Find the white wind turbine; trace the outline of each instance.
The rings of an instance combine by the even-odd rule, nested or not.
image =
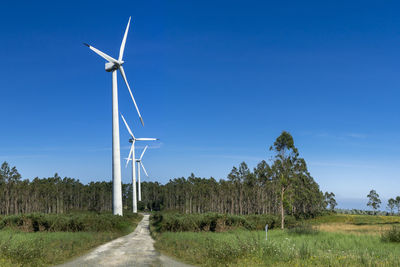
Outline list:
[[[118,100],[117,75],[117,70],[119,70],[125,82],[142,124],[144,125],[141,115],[129,85],[122,65],[125,62],[122,60],[129,28],[131,19],[130,17],[126,28],[120,48],[118,60],[117,60],[97,49],[85,43],[84,44],[97,54],[106,60],[105,69],[108,72],[112,72],[112,145],[112,167],[113,189],[113,215],[122,215],[122,208],[123,210],[122,201],[121,174],[120,157],[120,141],[119,137]]]
[[[136,138],[133,134],[125,119],[121,113],[121,115],[122,119],[131,137],[128,141],[132,144],[130,150],[127,160],[127,166],[128,164],[130,159],[135,159],[135,142],[138,141],[152,141],[159,140],[156,138]],[[136,179],[136,165],[134,161],[132,161],[132,181],[133,201],[133,212],[137,214],[137,200]],[[140,183],[139,186],[140,188]]]
[[[142,162],[142,159],[144,154],[148,147],[147,144],[143,151],[139,159],[136,159],[138,175],[138,200],[141,201],[141,181],[140,170],[140,166],[141,166],[146,176],[148,177],[148,174]]]

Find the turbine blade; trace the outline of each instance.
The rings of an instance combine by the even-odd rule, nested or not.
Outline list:
[[[126,162],[126,166],[125,166],[127,169],[130,159],[129,158],[125,158]]]
[[[152,141],[159,140],[157,138],[136,138],[137,141]]]
[[[133,143],[132,145],[127,159],[126,166],[127,167],[129,163],[133,150]]]
[[[88,47],[97,54],[101,56],[103,58],[110,62],[112,62],[118,64],[120,63],[115,59],[99,50],[92,46],[86,43],[83,44],[86,45]]]
[[[143,151],[140,157],[140,161],[141,160],[144,154],[148,147],[148,146],[147,144]]]
[[[130,25],[131,17],[129,17],[129,19],[125,32],[121,45],[120,50],[118,61],[122,61],[124,50],[126,42],[128,32]]]
[[[144,127],[144,123],[142,118],[138,107],[134,98],[131,90],[126,77],[124,70],[122,66],[120,66],[119,69],[122,76],[126,84],[129,91],[130,95],[132,99],[138,114],[141,122]]]
[[[140,165],[142,166],[143,170],[145,173],[148,178],[148,176],[147,172],[142,162],[140,160]]]
[[[135,138],[131,130],[122,114],[121,115],[121,116],[126,127],[129,133],[132,137],[134,140]]]

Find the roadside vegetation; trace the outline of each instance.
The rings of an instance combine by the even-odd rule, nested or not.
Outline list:
[[[187,231],[198,232],[222,232],[239,229],[248,230],[264,230],[267,223],[269,228],[269,229],[282,227],[280,226],[281,221],[278,216],[270,215],[236,215],[212,213],[196,214],[184,214],[173,212],[156,212],[151,216],[152,226],[155,232],[183,232]],[[286,216],[285,221],[287,226],[292,227],[297,223],[295,218],[290,216]]]
[[[4,216],[0,217],[0,266],[47,266],[61,263],[68,259],[78,256],[99,245],[121,236],[128,234],[135,229],[137,224],[141,219],[141,215],[125,212],[123,216],[115,216],[110,213],[78,212],[80,213],[62,214],[42,214],[38,213],[32,214]]]

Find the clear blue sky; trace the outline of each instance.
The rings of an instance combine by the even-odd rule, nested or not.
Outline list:
[[[138,137],[159,137],[161,141],[152,145],[143,160],[152,181],[166,182],[170,178],[188,176],[193,171],[197,176],[225,178],[233,166],[245,161],[253,168],[260,160],[272,158],[268,148],[283,129],[293,135],[302,157],[306,159],[311,173],[323,190],[335,192],[341,208],[365,208],[365,197],[372,187],[385,199],[400,194],[399,180],[400,172],[400,28],[399,5],[394,1],[343,1],[148,1],[35,1],[17,2],[9,1],[2,4],[0,11],[0,44],[1,118],[0,159],[16,166],[24,178],[47,177],[57,172],[62,176],[78,178],[83,182],[111,179],[111,74],[104,72],[104,61],[81,43],[87,42],[117,58],[122,36],[129,16],[134,17],[125,51],[125,70],[145,121],[145,128],[141,127],[125,86],[119,76],[119,92],[120,108]],[[128,154],[128,133],[120,124],[122,157]],[[130,182],[130,172],[123,167],[123,182]]]

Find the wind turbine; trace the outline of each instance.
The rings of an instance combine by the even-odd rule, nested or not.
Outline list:
[[[144,123],[135,100],[132,93],[123,68],[124,61],[122,60],[129,28],[131,19],[130,17],[126,28],[120,48],[118,60],[113,58],[92,46],[88,44],[84,43],[88,47],[97,54],[106,60],[105,69],[108,72],[112,72],[112,168],[113,190],[113,215],[122,215],[122,208],[123,210],[122,201],[121,175],[120,154],[120,149],[118,109],[118,99],[117,76],[117,70],[119,70],[125,82],[142,124],[143,126]]]
[[[143,169],[143,170],[147,177],[148,177],[147,171],[146,170],[142,162],[142,159],[144,154],[148,147],[147,144],[143,151],[139,159],[136,159],[137,166],[138,170],[138,200],[141,201],[141,182],[140,169],[140,165]]]
[[[138,141],[152,141],[159,140],[156,138],[136,138],[133,134],[130,128],[122,114],[121,115],[122,119],[131,137],[128,141],[132,144],[131,145],[130,151],[127,160],[127,166],[128,164],[130,159],[135,159],[135,142]],[[132,160],[132,180],[133,200],[133,212],[137,214],[137,203],[136,176],[136,165],[134,160]]]

